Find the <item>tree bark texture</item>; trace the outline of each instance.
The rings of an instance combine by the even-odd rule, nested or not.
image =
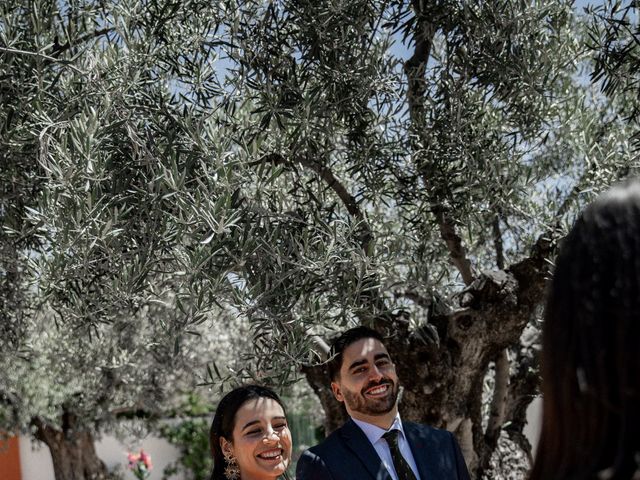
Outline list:
[[[98,457],[95,451],[93,435],[90,431],[78,425],[72,414],[66,413],[63,416],[62,428],[56,428],[39,419],[33,421],[36,428],[36,438],[47,445],[51,454],[56,480],[105,480],[109,478],[108,470],[105,465]]]

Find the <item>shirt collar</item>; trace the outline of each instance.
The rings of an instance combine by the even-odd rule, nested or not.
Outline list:
[[[405,436],[399,412],[398,412],[395,417],[393,422],[391,426],[388,431],[377,426],[351,417],[354,422],[358,425],[368,439],[372,445],[379,441],[386,432],[393,429],[396,429],[400,431],[403,438]]]

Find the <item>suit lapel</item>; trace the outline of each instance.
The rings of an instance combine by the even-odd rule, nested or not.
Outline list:
[[[352,451],[365,467],[374,479],[379,480],[391,480],[391,477],[384,467],[380,458],[364,433],[350,418],[340,430],[340,433],[347,447]]]
[[[428,428],[422,428],[417,424],[407,422],[403,422],[403,428],[407,438],[412,453],[418,469],[421,480],[438,480],[445,477],[441,477],[440,472],[437,466],[437,462],[435,458],[429,456],[436,454],[439,450],[433,448],[429,433]]]
[[[411,422],[402,423],[422,480],[442,480],[455,478],[459,478],[457,471],[457,466],[454,453],[451,434],[436,434],[435,430],[425,425],[416,424]]]

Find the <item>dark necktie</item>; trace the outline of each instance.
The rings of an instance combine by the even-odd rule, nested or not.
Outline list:
[[[408,463],[401,453],[398,442],[398,436],[400,432],[398,429],[394,429],[387,432],[383,435],[389,446],[391,455],[396,472],[399,480],[417,480]]]

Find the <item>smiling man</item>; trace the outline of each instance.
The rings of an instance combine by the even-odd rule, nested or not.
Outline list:
[[[378,332],[366,327],[356,327],[345,332],[333,343],[328,370],[332,390],[336,399],[344,404],[350,419],[320,444],[305,451],[297,463],[296,480],[469,480],[468,472],[456,440],[451,433],[424,425],[401,421],[397,405],[399,384],[394,365],[383,343],[383,338]]]

